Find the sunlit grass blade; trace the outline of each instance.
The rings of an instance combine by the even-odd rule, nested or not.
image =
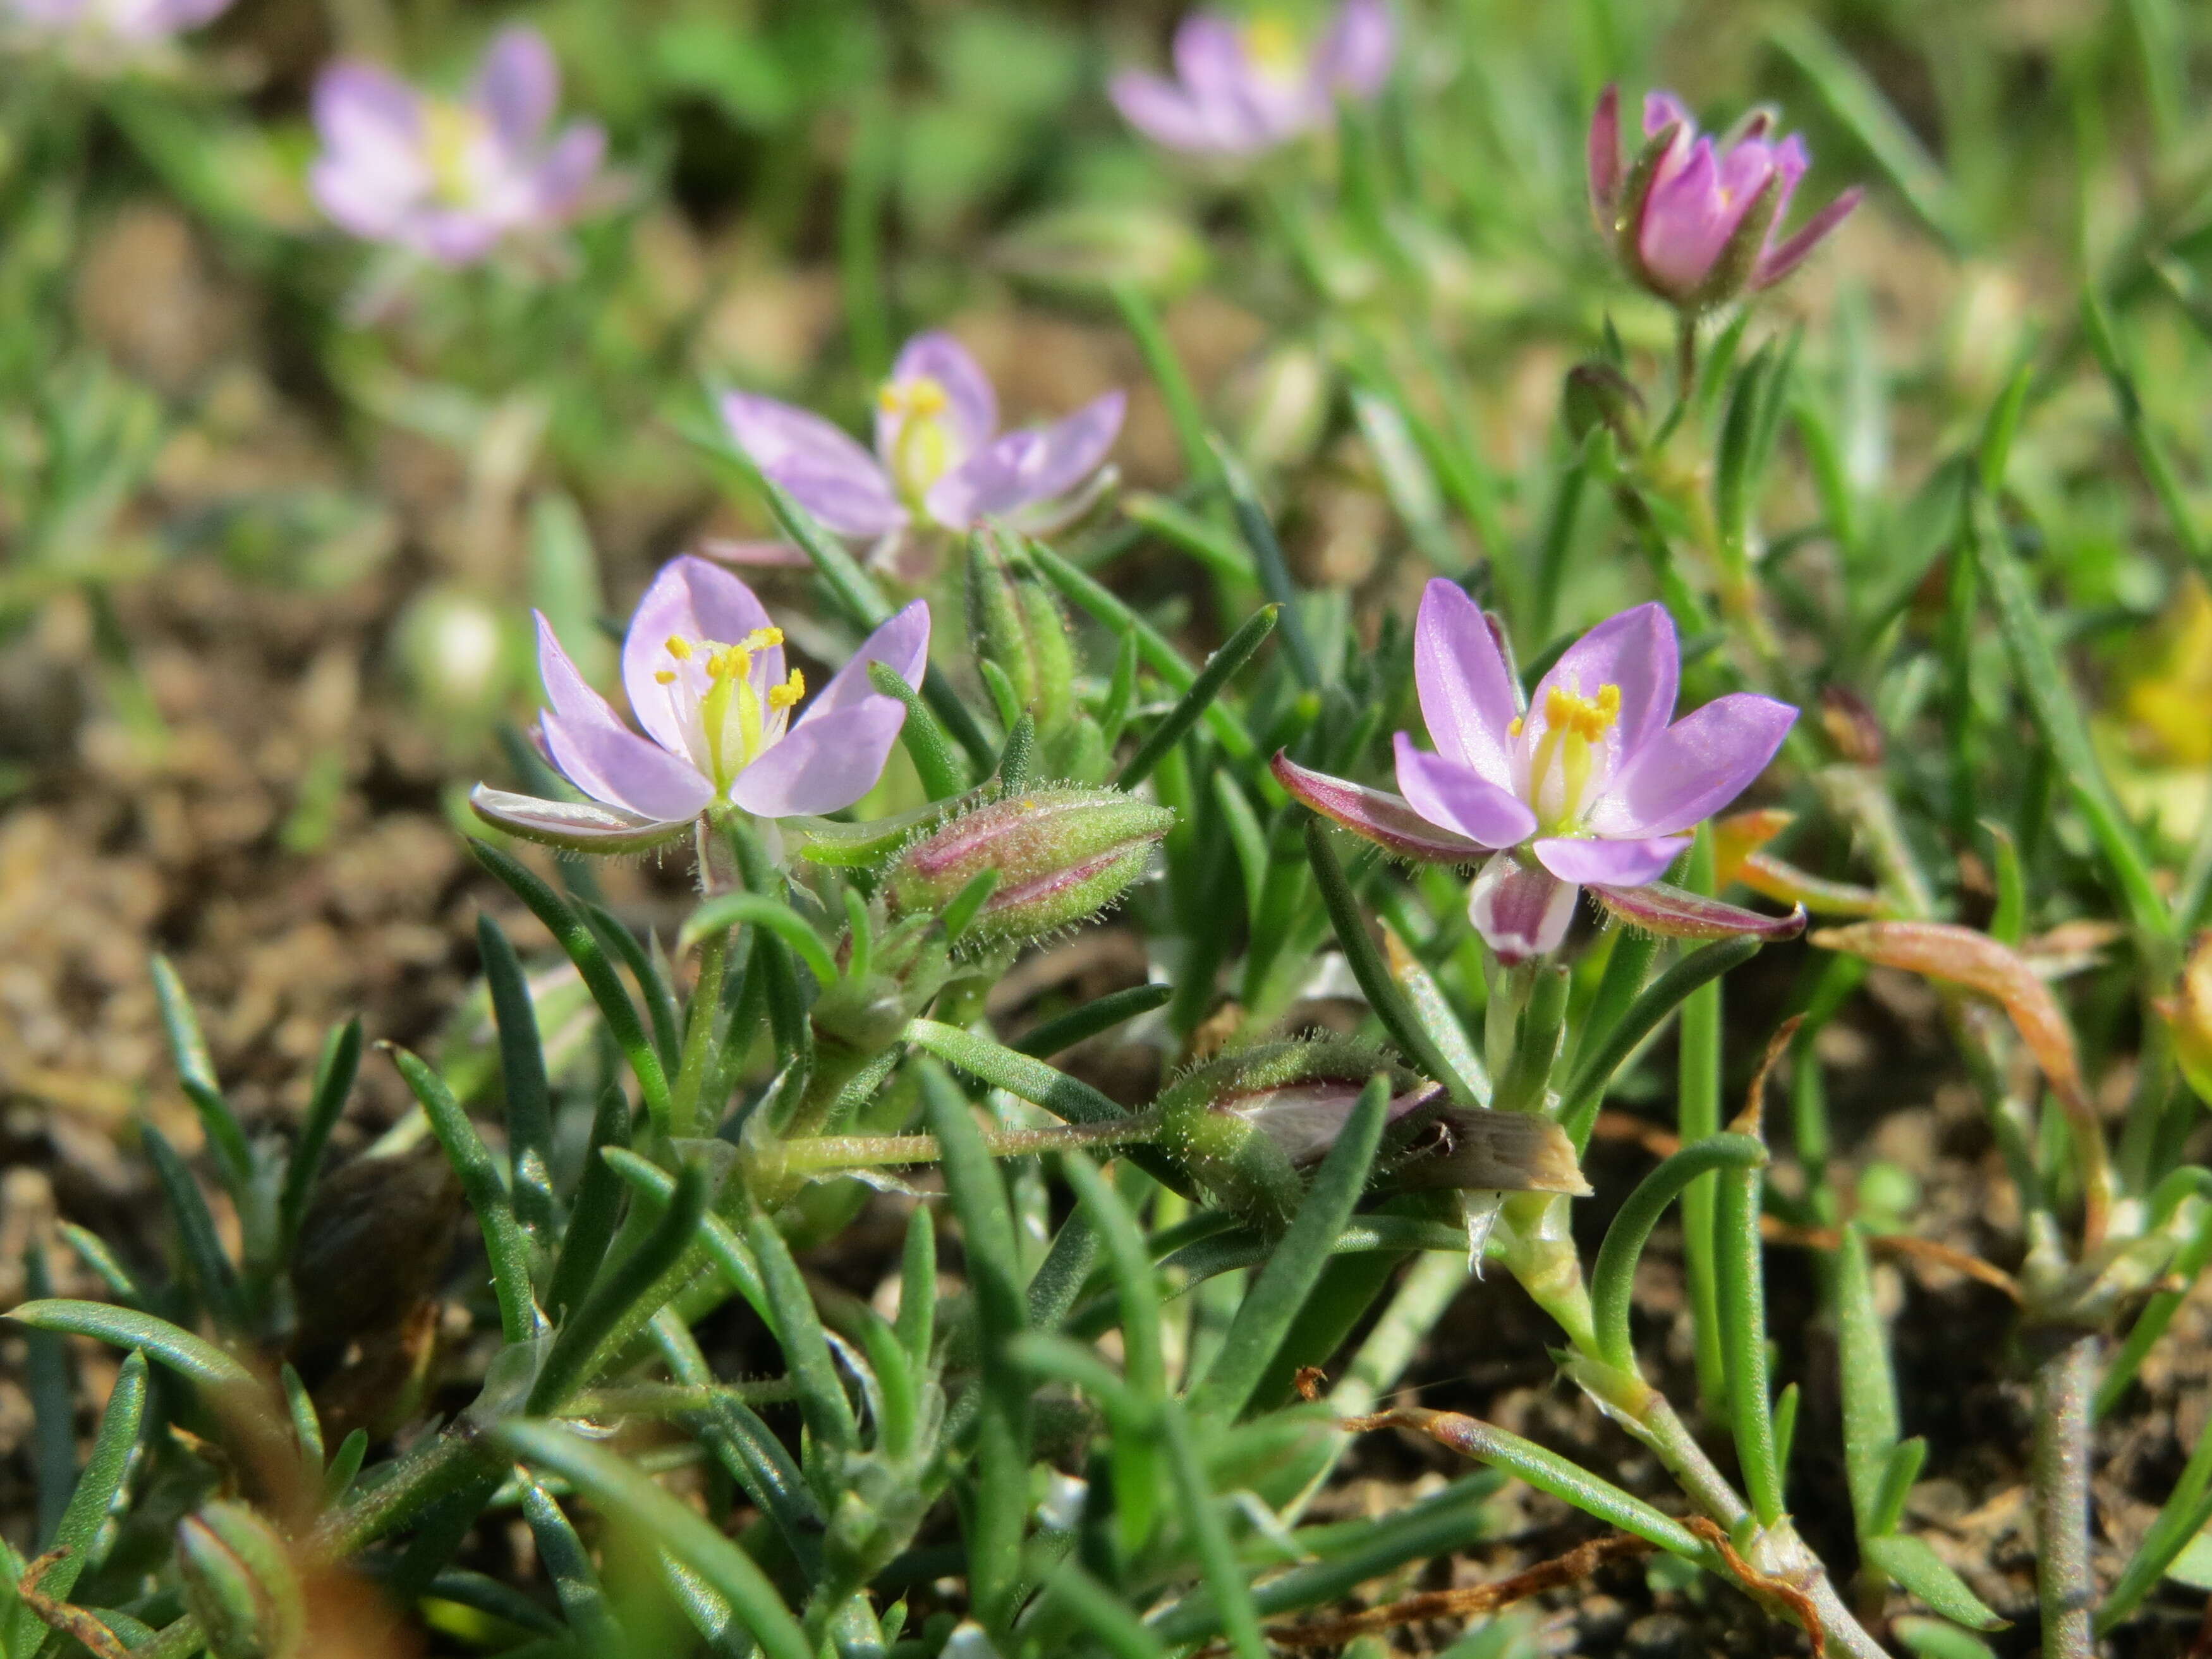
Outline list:
[[[252,1176],[253,1162],[244,1129],[223,1097],[198,1018],[180,979],[166,957],[156,953],[150,963],[161,1015],[180,1082],[200,1119],[212,1158],[224,1188],[234,1197],[241,1197]]]
[[[207,1203],[186,1165],[161,1133],[149,1123],[141,1126],[142,1144],[167,1203],[195,1291],[221,1327],[234,1334],[243,1334],[247,1315],[236,1269],[223,1249]]]
[[[128,1350],[140,1350],[195,1384],[217,1389],[251,1388],[255,1381],[245,1366],[213,1344],[165,1320],[142,1312],[69,1298],[50,1298],[23,1303],[0,1316],[35,1329],[85,1336]]]

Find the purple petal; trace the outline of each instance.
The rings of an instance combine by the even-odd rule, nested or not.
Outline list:
[[[1430,738],[1441,752],[1502,789],[1511,790],[1514,781],[1511,726],[1520,713],[1513,682],[1486,617],[1468,595],[1454,582],[1437,577],[1426,585],[1418,610],[1415,630],[1415,670],[1418,696]]]
[[[568,125],[537,163],[529,178],[531,217],[546,224],[562,222],[574,214],[600,168],[607,144],[605,131],[595,122],[580,121]]]
[[[1601,836],[1628,838],[1668,836],[1687,830],[1731,802],[1758,777],[1776,754],[1798,714],[1796,708],[1757,694],[1733,693],[1707,703],[1668,729],[1632,757],[1616,775],[1586,819],[1589,829]]]
[[[1863,191],[1853,186],[1814,215],[1802,227],[1786,240],[1771,248],[1762,258],[1750,283],[1754,291],[1770,287],[1790,273],[1811,252],[1849,216],[1863,198]]]
[[[722,398],[722,414],[735,441],[766,477],[787,490],[824,526],[838,534],[870,537],[884,534],[903,524],[907,516],[885,472],[874,458],[849,434],[811,412],[763,396],[733,392]]]
[[[623,641],[622,664],[624,688],[637,720],[659,745],[675,754],[689,753],[693,735],[689,722],[657,675],[668,671],[689,677],[688,689],[694,699],[705,694],[703,659],[697,655],[681,662],[669,653],[668,642],[672,637],[696,645],[707,641],[735,645],[756,630],[771,627],[768,613],[745,584],[727,569],[693,556],[682,556],[662,567],[634,611]],[[780,683],[784,672],[781,647],[773,646],[762,653],[768,684]]]
[[[1427,821],[1404,798],[1299,767],[1279,750],[1270,763],[1273,775],[1288,793],[1313,811],[1403,859],[1458,866],[1477,862],[1490,848]]]
[[[1609,236],[1613,231],[1623,181],[1619,85],[1610,83],[1602,90],[1593,114],[1587,141],[1587,167],[1590,204],[1600,232]]]
[[[1637,239],[1638,254],[1650,278],[1668,295],[1686,296],[1704,280],[1751,201],[1723,197],[1717,161],[1710,138],[1699,138],[1677,171],[1659,179],[1649,192]]]
[[[406,214],[394,234],[404,244],[448,266],[462,267],[483,258],[500,242],[508,227],[501,218],[476,208],[424,210]]]
[[[1106,393],[1049,428],[1007,433],[935,483],[924,498],[928,515],[941,526],[958,529],[1030,504],[1050,501],[1079,486],[1104,460],[1121,429],[1126,396],[1119,389]]]
[[[675,839],[690,828],[690,818],[659,821],[599,804],[548,800],[500,790],[479,784],[471,793],[469,804],[481,819],[496,828],[532,842],[581,852],[611,854],[644,850]]]
[[[927,669],[932,618],[927,600],[916,599],[873,631],[853,658],[836,672],[800,717],[801,724],[833,714],[882,695],[872,690],[867,672],[869,664],[879,661],[890,665],[908,685],[919,690]]]
[[[1344,93],[1361,99],[1374,96],[1389,76],[1395,52],[1395,32],[1389,8],[1382,0],[1346,0],[1312,57],[1311,74],[1316,83],[1328,94]]]
[[[1772,228],[1780,224],[1788,213],[1796,190],[1809,167],[1809,155],[1801,136],[1792,134],[1771,146],[1772,166],[1780,177],[1768,238],[1770,246],[1773,240]]]
[[[488,50],[475,88],[475,99],[504,143],[518,152],[532,145],[550,124],[559,98],[560,76],[554,53],[543,35],[527,26],[513,26],[501,31]]]
[[[1533,851],[1545,867],[1559,878],[1578,884],[1635,887],[1657,879],[1690,843],[1690,836],[1677,836],[1641,840],[1602,840],[1571,837],[1547,837],[1534,842]]]
[[[332,221],[356,235],[378,239],[392,235],[410,206],[430,185],[428,170],[421,152],[421,111],[416,94],[404,83],[374,66],[343,62],[322,72],[313,93],[313,120],[325,148],[310,168],[309,185],[319,205]]]
[[[1416,750],[1407,734],[1401,731],[1395,737],[1397,781],[1407,800],[1422,817],[1487,848],[1511,847],[1531,836],[1538,826],[1534,814],[1523,801],[1471,769],[1442,756]]]
[[[550,708],[541,717],[540,726],[548,753],[564,776],[592,798],[647,818],[667,822],[696,817],[714,799],[713,785],[690,762],[624,727],[608,702],[581,678],[542,614],[538,615],[539,669]]]
[[[1647,93],[1643,107],[1643,128],[1646,139],[1656,137],[1669,125],[1678,126],[1685,135],[1695,135],[1696,122],[1685,104],[1672,93],[1655,90]]]
[[[803,720],[739,774],[730,793],[736,805],[765,818],[824,814],[848,806],[866,794],[880,775],[905,717],[905,705],[894,699],[873,693],[821,718]]]
[[[1253,73],[1243,39],[1236,27],[1222,17],[1204,11],[1188,15],[1177,27],[1171,48],[1178,79],[1199,99],[1240,99]]]
[[[1662,730],[1673,710],[1679,681],[1679,648],[1672,620],[1663,606],[1652,602],[1619,614],[1595,628],[1570,647],[1537,686],[1516,744],[1519,757],[1532,757],[1549,726],[1546,712],[1549,694],[1557,689],[1594,698],[1607,684],[1619,687],[1620,701],[1605,767],[1593,781],[1600,787]]]
[[[1243,154],[1259,148],[1266,142],[1234,117],[1224,117],[1224,106],[1202,101],[1177,84],[1146,71],[1131,70],[1117,72],[1109,82],[1109,96],[1123,118],[1145,136],[1169,149],[1192,154]]]
[[[902,349],[890,372],[890,385],[895,387],[921,378],[934,381],[947,395],[951,428],[957,441],[957,459],[963,459],[988,442],[997,430],[999,417],[995,392],[991,382],[966,348],[948,332],[933,331],[912,337]],[[903,410],[878,407],[875,426],[875,445],[878,457],[890,457],[904,419]]]
[[[1701,939],[1748,936],[1773,939],[1794,938],[1807,926],[1807,912],[1802,903],[1785,917],[1767,916],[1656,881],[1631,888],[1592,886],[1592,893],[1610,914],[1626,924],[1668,937]]]
[[[1480,935],[1507,967],[1558,949],[1571,924],[1579,889],[1573,884],[1559,881],[1540,866],[1522,864],[1510,853],[1501,853],[1486,863],[1471,884],[1468,901],[1470,920]]]

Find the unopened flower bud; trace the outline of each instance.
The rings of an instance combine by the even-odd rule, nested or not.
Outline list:
[[[995,872],[997,884],[961,939],[986,945],[1016,945],[1086,919],[1115,902],[1144,871],[1154,848],[1175,823],[1171,811],[1114,789],[1060,787],[1003,797],[953,819],[908,847],[890,867],[886,885],[895,910],[905,915],[942,910],[983,872]]]
[[[207,1651],[216,1659],[291,1659],[303,1650],[307,1625],[305,1601],[287,1545],[269,1523],[243,1504],[215,1500],[179,1522],[175,1537],[185,1603],[205,1632]]]
[[[1641,394],[1620,370],[1605,362],[1591,362],[1577,365],[1566,374],[1563,399],[1564,416],[1570,431],[1579,442],[1601,426],[1610,429],[1620,454],[1632,455],[1640,448],[1644,435],[1644,405]]]
[[[1033,714],[1040,737],[1055,735],[1074,708],[1075,661],[1066,617],[1054,593],[1036,567],[1020,538],[986,527],[969,538],[965,585],[966,616],[972,648],[980,659],[993,663],[1006,675],[1023,709]]]
[[[2198,933],[2186,961],[2174,995],[2160,1000],[2156,1006],[2172,1030],[2177,1060],[2191,1089],[2208,1103],[2212,1105],[2212,930]]]

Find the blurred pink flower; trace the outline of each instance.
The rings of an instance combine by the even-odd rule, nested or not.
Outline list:
[[[1344,0],[1326,33],[1309,51],[1289,24],[1265,15],[1241,26],[1209,11],[1194,14],[1181,22],[1174,40],[1175,79],[1131,69],[1115,75],[1109,93],[1124,118],[1149,137],[1170,149],[1197,154],[1248,155],[1268,149],[1328,122],[1340,94],[1365,100],[1376,93],[1388,76],[1395,50],[1394,27],[1385,0]]]

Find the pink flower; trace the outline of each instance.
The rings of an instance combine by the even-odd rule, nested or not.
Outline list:
[[[1119,433],[1126,404],[1121,392],[1109,392],[1052,426],[1000,434],[995,391],[971,355],[947,333],[927,332],[907,342],[877,398],[873,454],[838,427],[811,411],[759,395],[732,392],[723,398],[722,413],[735,441],[759,469],[830,530],[848,537],[884,539],[918,525],[962,532],[992,516],[1024,531],[1046,532],[1070,521],[1087,508],[1105,481],[1101,468]]]
[[[1328,121],[1339,94],[1370,99],[1387,78],[1395,49],[1393,24],[1383,0],[1345,0],[1327,33],[1309,52],[1289,25],[1265,15],[1240,27],[1213,13],[1194,13],[1180,24],[1174,40],[1175,80],[1131,69],[1115,75],[1109,93],[1124,118],[1149,137],[1170,149],[1197,154],[1248,155],[1268,149]]]
[[[1403,731],[1395,737],[1397,795],[1309,771],[1278,754],[1273,769],[1287,791],[1313,809],[1402,856],[1441,863],[1481,863],[1469,894],[1470,920],[1499,958],[1510,963],[1559,947],[1585,885],[1626,919],[1658,932],[1708,937],[1730,932],[1782,933],[1802,927],[1802,914],[1779,922],[1658,885],[1658,878],[1689,843],[1689,830],[1740,795],[1769,763],[1797,716],[1796,708],[1756,694],[1730,693],[1674,721],[1680,656],[1672,622],[1662,606],[1650,603],[1611,617],[1567,649],[1524,707],[1488,620],[1459,586],[1435,579],[1424,593],[1415,627],[1415,670],[1419,703],[1436,750],[1422,751]]]
[[[206,24],[227,9],[232,0],[0,0],[0,36],[16,29],[43,40],[57,40],[74,36],[128,47],[145,47]]]
[[[800,714],[805,678],[785,665],[781,635],[746,585],[726,569],[688,555],[671,562],[658,576],[634,613],[622,651],[624,688],[644,735],[633,732],[576,670],[542,615],[538,616],[539,667],[548,701],[538,726],[544,750],[562,775],[599,805],[538,799],[477,786],[471,803],[486,821],[526,838],[586,851],[620,852],[672,840],[711,809],[726,805],[763,818],[829,813],[854,804],[876,783],[904,721],[904,704],[871,688],[866,667],[879,660],[917,687],[927,666],[931,615],[918,599],[884,623]]]
[[[477,263],[512,234],[544,231],[567,222],[581,207],[605,152],[605,133],[596,123],[579,121],[550,136],[561,84],[551,48],[537,31],[519,26],[503,31],[489,47],[476,82],[466,97],[455,100],[425,94],[373,64],[341,62],[322,71],[313,94],[313,120],[325,148],[310,169],[309,185],[331,220],[357,237],[394,244],[453,267]]]
[[[1624,173],[1617,87],[1607,87],[1599,100],[1588,138],[1591,204],[1601,232],[1615,239],[1622,262],[1632,277],[1675,306],[1701,310],[1771,286],[1792,271],[1856,207],[1863,192],[1854,187],[1827,204],[1790,236],[1778,243],[1776,234],[1809,162],[1805,145],[1796,134],[1773,140],[1771,112],[1756,111],[1717,146],[1670,93],[1648,94],[1644,112],[1644,149]]]

